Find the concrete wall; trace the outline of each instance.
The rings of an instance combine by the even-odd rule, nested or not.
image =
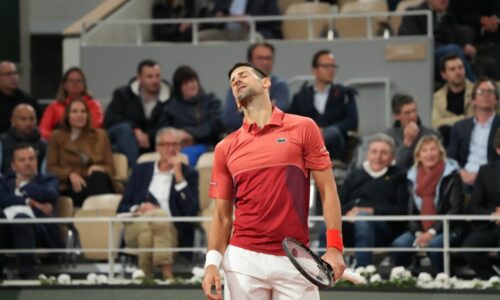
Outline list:
[[[330,49],[335,53],[339,67],[336,80],[341,82],[363,78],[388,78],[390,85],[389,97],[397,91],[403,91],[414,95],[418,101],[420,115],[425,125],[430,123],[432,92],[432,65],[433,61],[432,48],[432,41],[425,37],[407,37],[390,39],[364,40],[304,41],[278,41],[274,43],[277,53],[274,72],[288,80],[297,75],[309,75],[311,70],[310,63],[313,53],[322,48]],[[245,60],[247,42],[236,42],[234,43],[208,43],[195,46],[188,44],[147,44],[140,47],[132,46],[90,46],[81,48],[81,64],[87,75],[89,86],[94,95],[105,102],[109,100],[114,89],[128,82],[135,74],[136,65],[141,59],[150,58],[157,60],[161,64],[163,77],[170,81],[175,68],[184,64],[192,66],[199,72],[201,82],[206,91],[215,92],[223,101],[228,87],[226,72],[235,62]],[[365,84],[357,86],[360,92],[357,102],[360,119],[360,133],[369,134],[385,129],[392,120],[387,114],[389,110],[384,86],[380,84]],[[385,47],[390,44],[409,43],[425,43],[427,54],[424,60],[402,61],[389,62],[385,60]],[[291,88],[294,92],[301,84],[294,84]]]

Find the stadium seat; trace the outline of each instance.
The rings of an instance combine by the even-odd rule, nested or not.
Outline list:
[[[423,2],[423,0],[403,0],[405,1],[400,1],[397,6],[395,12],[405,12],[409,7],[416,6]],[[400,16],[391,16],[390,19],[390,24],[392,29],[394,33],[397,33],[399,29],[400,25],[402,21],[402,17]]]
[[[326,14],[331,14],[332,10],[331,4],[323,3],[315,3],[308,2],[304,3],[296,3],[289,6],[284,14],[285,15],[303,15]],[[292,40],[295,39],[308,39],[308,20],[284,20],[282,24],[282,30],[284,39]],[[313,39],[321,37],[321,33],[326,31],[330,26],[330,19],[317,19],[312,22]]]
[[[363,38],[368,36],[367,31],[367,26],[366,17],[352,17],[350,18],[340,18],[335,21],[335,29],[340,37],[346,38]],[[340,15],[346,15],[359,13],[380,12],[388,12],[387,4],[385,0],[377,0],[379,1],[355,2],[345,2],[340,9]],[[375,36],[380,29],[381,24],[387,23],[387,17],[373,17],[371,20],[372,35]]]

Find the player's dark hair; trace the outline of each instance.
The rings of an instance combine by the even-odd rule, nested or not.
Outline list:
[[[268,77],[268,76],[265,72],[258,68],[254,65],[250,63],[246,62],[238,62],[232,66],[228,72],[228,78],[230,81],[231,77],[231,76],[235,69],[239,68],[240,67],[247,67],[251,68],[258,77],[262,79],[263,78]]]

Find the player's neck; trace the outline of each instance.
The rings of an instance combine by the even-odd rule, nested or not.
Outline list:
[[[272,115],[272,105],[269,100],[265,101],[265,99],[259,99],[263,101],[253,101],[249,103],[244,109],[244,115],[247,122],[252,123],[256,123],[259,128],[261,128],[265,125],[269,123]]]

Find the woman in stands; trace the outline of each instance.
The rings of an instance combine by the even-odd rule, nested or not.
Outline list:
[[[79,99],[83,100],[89,108],[92,118],[92,127],[102,127],[103,119],[103,113],[100,102],[97,100],[92,98],[87,89],[86,79],[82,70],[77,67],[72,67],[65,72],[61,80],[55,101],[50,104],[45,110],[40,122],[40,131],[43,138],[47,140],[50,138],[53,130],[59,126],[65,110],[68,105],[72,100]]]
[[[194,167],[200,155],[207,151],[211,147],[215,146],[219,140],[219,135],[221,131],[221,117],[220,100],[212,93],[206,93],[203,89],[199,80],[198,74],[191,67],[185,66],[181,66],[174,71],[173,80],[173,97],[164,107],[160,121],[159,120],[160,127],[173,127],[179,130],[183,147],[182,152],[188,155],[190,165]]]
[[[75,206],[81,206],[86,197],[98,194],[111,193],[115,193],[111,179],[114,170],[112,153],[110,143],[107,135],[104,130],[92,127],[92,118],[88,107],[85,101],[81,99],[75,99],[67,106],[63,116],[60,129],[54,131],[48,143],[47,164],[47,171],[58,176],[60,180],[61,191],[72,198]]]
[[[446,158],[446,154],[443,145],[435,135],[424,135],[417,144],[414,153],[415,164],[408,172],[407,177],[411,184],[412,198],[408,207],[410,215],[455,215],[463,212],[464,198],[458,163],[451,159]],[[423,220],[421,221],[410,221],[409,230],[394,240],[392,247],[443,248],[443,222],[434,220]],[[415,254],[410,252],[392,252],[392,260],[396,266],[409,266]],[[460,241],[464,227],[460,222],[451,222],[450,245],[455,247]],[[427,254],[431,260],[436,272],[443,272],[443,252],[428,252]]]

